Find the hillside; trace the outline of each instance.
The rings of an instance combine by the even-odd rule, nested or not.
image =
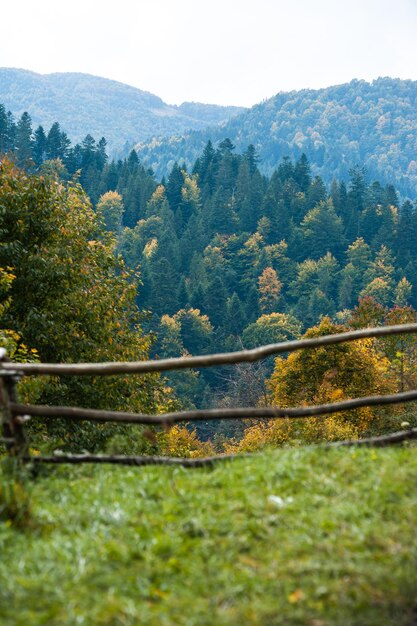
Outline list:
[[[241,152],[252,142],[260,157],[260,168],[269,175],[285,155],[295,159],[305,152],[312,165],[313,172],[321,176],[329,184],[334,177],[346,179],[349,169],[358,164],[366,166],[371,178],[378,178],[382,183],[394,183],[403,195],[415,197],[417,193],[417,81],[411,81],[387,78],[380,78],[370,83],[360,80],[354,80],[349,83],[324,89],[282,92],[242,113],[220,127],[208,130],[191,132],[184,136],[173,137],[138,146],[139,158],[154,168],[158,175],[165,174],[175,161],[192,164],[208,140],[218,142],[228,136]]]
[[[37,166],[47,171],[49,158],[62,158],[63,176],[70,179],[80,170],[78,178],[109,230],[113,232],[126,267],[132,272],[140,271],[141,282],[135,286],[135,305],[148,313],[144,319],[144,331],[153,333],[152,355],[161,357],[229,351],[298,338],[306,332],[331,334],[361,327],[417,321],[417,204],[402,201],[393,186],[368,181],[360,168],[354,168],[347,184],[335,179],[327,189],[320,177],[312,177],[308,160],[304,155],[294,162],[285,158],[270,178],[261,175],[253,146],[237,155],[230,140],[223,140],[216,150],[209,143],[192,167],[192,174],[175,165],[162,185],[139,161],[135,150],[125,159],[109,163],[101,146],[89,140],[70,148],[66,144],[55,153],[55,137],[27,139],[27,135],[15,142],[14,158],[22,163],[33,156]],[[205,408],[216,405],[258,406],[260,397],[264,398],[273,369],[272,360],[264,369],[219,373],[206,370],[168,377],[183,406]],[[348,387],[353,380],[331,376],[335,393],[351,397],[380,391],[389,381],[390,389],[416,388],[416,342],[410,341],[406,352],[394,343],[379,344],[366,354],[370,375],[365,386]],[[34,211],[26,212],[26,203],[18,192],[13,201],[5,183],[3,193],[6,210],[0,217],[4,239],[16,242],[12,248],[3,245],[3,267],[13,267],[15,276],[22,270],[20,253],[11,255],[11,251],[20,250],[18,214],[28,222],[30,233],[34,227]],[[43,334],[38,332],[27,292],[16,279],[9,294],[24,305],[8,306],[3,327],[19,329],[22,323],[16,319],[23,311],[28,342],[39,349]],[[309,402],[329,392],[327,373],[334,370],[334,363],[320,371],[321,391],[302,385],[304,396],[296,396],[297,403]],[[52,282],[52,289],[67,295],[71,282]],[[293,405],[297,388],[290,384],[285,406]],[[375,359],[389,369],[381,381]],[[206,428],[198,434],[205,439],[218,434]],[[54,339],[48,347],[53,355],[58,346]],[[46,315],[56,315],[55,302]],[[236,434],[230,430],[222,435],[230,438]],[[364,365],[366,356],[354,357]],[[361,431],[369,425],[367,420],[362,422]],[[38,184],[35,173],[30,184]],[[343,364],[337,371],[347,371]]]
[[[179,107],[166,104],[158,97],[152,94],[116,81],[80,73],[58,73],[43,75],[20,69],[0,68],[0,102],[18,118],[25,110],[30,114],[34,127],[40,123],[47,130],[57,119],[64,130],[75,142],[80,141],[89,133],[98,139],[105,135],[111,150],[121,150],[126,143],[130,146],[136,141],[143,141],[154,136],[181,133],[189,129],[202,129],[209,125],[218,124],[227,120],[233,115],[244,110],[238,107],[226,107],[194,103],[184,103]]]
[[[413,489],[417,464],[414,447],[398,449],[306,449],[280,450],[217,465],[214,470],[188,470],[158,467],[137,469],[95,467],[52,470],[32,482],[33,518],[23,533],[8,523],[0,523],[0,623],[62,626],[89,625],[163,625],[234,626],[240,624],[261,626],[409,626],[414,623],[417,559],[417,540],[414,532],[417,504]]]

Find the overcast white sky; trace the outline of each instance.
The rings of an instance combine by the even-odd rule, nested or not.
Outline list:
[[[0,66],[25,68],[41,73],[77,71],[111,78],[154,93],[170,104],[195,101],[249,106],[280,91],[310,87],[316,88],[346,82],[354,78],[372,79],[383,76],[417,79],[417,0],[111,0],[18,0],[2,4],[0,16]]]

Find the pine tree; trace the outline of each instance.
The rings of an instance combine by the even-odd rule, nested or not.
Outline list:
[[[218,152],[223,156],[228,153],[230,153],[234,151],[235,147],[229,138],[225,138],[219,145],[218,148]]]
[[[87,134],[81,144],[82,156],[82,170],[85,177],[89,167],[96,169],[96,158],[97,148],[95,140],[90,134]]]
[[[24,112],[18,122],[16,130],[16,146],[17,162],[20,167],[32,165],[33,148],[32,139],[32,124],[31,119],[28,113]]]
[[[258,163],[259,162],[259,158],[256,152],[256,150],[253,144],[250,144],[247,149],[244,153],[243,156],[243,160],[247,162],[249,166],[249,171],[252,176],[255,172],[256,172]]]
[[[251,175],[249,162],[246,159],[241,162],[236,183],[236,204],[240,228],[245,231],[252,232],[256,229],[257,219],[257,214],[252,206],[251,199]]]
[[[168,180],[166,188],[166,194],[170,207],[172,211],[176,212],[180,206],[182,201],[182,189],[184,182],[184,176],[183,172],[176,161],[173,166],[170,174]]]
[[[153,312],[161,316],[166,313],[171,314],[178,310],[178,304],[176,286],[178,283],[178,274],[173,267],[169,260],[164,256],[157,256],[151,260],[150,267],[150,285],[151,289],[150,294],[149,305]]]
[[[313,208],[320,203],[326,201],[327,197],[327,193],[326,188],[322,179],[317,175],[311,182],[310,186],[307,188],[306,199],[306,206],[307,210]],[[304,216],[300,216],[301,219]]]
[[[244,303],[243,301],[247,323],[253,323],[258,318],[259,314],[259,296],[258,291],[255,285],[251,284],[245,293]]]
[[[135,170],[139,164],[139,159],[136,150],[132,149],[130,153],[129,154],[128,161],[128,165],[131,170]]]
[[[209,140],[205,147],[201,157],[197,160],[192,172],[198,176],[198,183],[202,193],[202,199],[204,203],[212,194],[214,190],[218,164],[218,155],[214,149],[211,141]]]
[[[310,165],[307,158],[305,154],[303,153],[298,161],[296,162],[294,172],[294,177],[300,189],[303,193],[307,193],[311,183],[311,170]]]
[[[396,240],[395,244],[396,250],[396,256],[401,267],[404,268],[415,258],[415,252],[417,249],[417,212],[410,201],[405,201],[403,204],[400,211],[398,228],[396,234]]]
[[[235,197],[231,195],[221,186],[219,186],[212,199],[210,204],[209,223],[211,233],[230,234],[236,229],[237,217],[235,210]]]
[[[278,167],[276,171],[277,175],[283,184],[289,180],[294,180],[294,166],[289,157],[285,156],[282,160]]]
[[[190,307],[190,298],[186,280],[183,274],[177,288],[176,296],[179,308],[181,309],[185,309]]]
[[[351,179],[347,200],[346,212],[343,218],[345,223],[346,233],[349,240],[352,240],[360,235],[360,216],[365,208],[366,202],[366,196],[368,188],[366,181],[366,171],[364,168],[356,167],[348,171]]]
[[[15,127],[13,117],[11,113],[7,112],[3,104],[0,104],[0,154],[5,154],[10,151],[14,150],[15,132]]]
[[[228,294],[223,282],[219,276],[215,276],[210,279],[204,293],[204,311],[208,316],[212,324],[216,327],[221,326],[224,318]]]
[[[285,206],[284,199],[284,186],[278,170],[273,173],[266,190],[263,200],[263,204],[261,214],[269,219],[271,229],[269,240],[274,241],[288,238],[291,230],[291,213],[287,206]]]
[[[354,272],[352,264],[347,264],[343,270],[342,269],[338,290],[338,305],[341,310],[351,308],[354,302],[353,293],[354,295],[354,281],[353,274]]]
[[[45,133],[43,127],[40,125],[36,130],[34,134],[33,151],[33,158],[36,166],[40,167],[44,161],[46,157],[46,151],[47,141]]]
[[[225,333],[236,336],[240,336],[244,328],[247,323],[247,319],[245,313],[242,303],[235,291],[231,297],[227,299],[224,325]]]
[[[101,172],[108,160],[108,156],[106,150],[107,146],[107,142],[104,136],[99,141],[97,145],[96,158],[96,164],[99,171]]]
[[[64,156],[62,148],[62,142],[61,131],[59,123],[55,122],[51,127],[49,131],[47,136],[46,149],[46,159],[51,160],[59,158],[63,159]]]

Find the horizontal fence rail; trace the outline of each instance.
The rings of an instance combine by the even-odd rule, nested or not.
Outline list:
[[[211,467],[221,461],[230,461],[243,458],[251,458],[253,454],[248,453],[236,455],[225,454],[202,458],[183,458],[152,456],[99,455],[87,454],[58,454],[48,457],[35,456],[27,459],[35,464],[76,464],[87,463],[112,464],[130,466],[148,466],[152,465],[179,466],[186,468]],[[320,445],[324,450],[342,447],[375,447],[379,448],[402,443],[410,440],[417,439],[417,427],[407,430],[397,432],[382,436],[366,438],[358,440],[349,440],[325,443]]]
[[[54,364],[38,363],[25,363],[19,364],[7,362],[2,363],[2,369],[6,372],[12,370],[17,370],[24,375],[59,375],[82,376],[100,376],[120,374],[140,374],[173,370],[210,367],[248,362],[254,362],[275,355],[303,349],[310,349],[362,339],[406,334],[411,333],[417,333],[417,324],[406,324],[357,330],[309,339],[296,340],[271,344],[253,349],[224,353],[135,362],[103,363]]]
[[[296,407],[248,407],[183,411],[154,415],[71,407],[19,404],[16,393],[16,383],[21,376],[57,375],[68,376],[97,376],[123,374],[140,374],[189,368],[198,368],[257,361],[278,354],[287,353],[302,349],[313,349],[363,339],[417,333],[417,323],[364,329],[319,337],[271,344],[254,349],[227,353],[136,362],[59,364],[15,363],[8,359],[4,349],[0,349],[0,415],[3,428],[3,436],[0,440],[10,455],[19,457],[23,461],[37,463],[109,463],[138,466],[149,465],[180,465],[186,467],[213,465],[216,461],[237,458],[232,455],[220,455],[211,457],[185,459],[155,456],[125,456],[82,454],[56,454],[50,457],[30,456],[23,425],[28,419],[41,417],[47,419],[62,418],[74,421],[87,421],[167,426],[180,422],[254,418],[275,419],[279,418],[290,419],[326,416],[343,411],[364,407],[398,404],[417,400],[417,389],[390,395],[381,395],[350,399],[328,404]],[[325,448],[345,446],[385,446],[417,438],[417,427],[407,430],[367,439],[326,443]]]
[[[112,464],[132,466],[148,466],[152,465],[179,466],[187,468],[194,468],[206,466],[212,466],[219,461],[224,461],[236,459],[236,455],[219,455],[202,458],[187,458],[155,456],[141,456],[86,454],[55,454],[54,456],[46,457],[35,456],[29,459],[36,465],[44,463],[55,464],[76,464],[87,463]],[[239,458],[252,456],[248,454],[241,454]]]
[[[92,421],[152,425],[171,425],[177,422],[223,420],[245,418],[262,418],[271,419],[286,418],[291,419],[313,417],[320,415],[328,415],[343,411],[364,407],[405,403],[417,400],[417,390],[388,395],[371,396],[342,401],[335,403],[291,408],[269,407],[258,407],[215,409],[182,411],[157,415],[139,414],[68,407],[32,405],[10,403],[10,409],[13,415],[52,418],[57,418],[61,417],[76,421],[88,420]]]

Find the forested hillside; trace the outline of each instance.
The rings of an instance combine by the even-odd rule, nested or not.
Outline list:
[[[370,181],[362,168],[352,168],[348,184],[336,181],[327,189],[320,177],[311,175],[309,163],[304,154],[296,161],[284,159],[269,179],[258,170],[256,150],[250,145],[242,155],[235,154],[233,143],[227,138],[215,150],[209,142],[189,173],[175,165],[165,183],[157,186],[148,201],[132,216],[132,206],[124,207],[123,185],[118,186],[119,196],[104,194],[97,206],[118,215],[119,249],[130,267],[139,266],[143,282],[138,301],[153,313],[153,328],[158,334],[157,354],[171,356],[182,353],[196,353],[249,347],[296,337],[326,316],[340,324],[367,325],[414,318],[415,313],[408,305],[416,306],[417,272],[415,251],[417,244],[417,214],[415,205],[408,201],[400,203],[395,188]],[[194,403],[211,402],[215,391],[225,386],[223,381],[204,371],[198,380],[179,381],[184,387],[183,391]]]
[[[402,195],[415,197],[417,193],[417,82],[387,78],[381,78],[370,83],[360,80],[354,80],[350,83],[318,90],[305,90],[282,93],[255,106],[231,120],[221,128],[213,128],[209,131],[194,132],[137,146],[139,157],[160,175],[166,174],[175,162],[185,162],[190,168],[209,139],[214,143],[226,137],[230,138],[241,152],[252,142],[259,154],[261,172],[271,175],[281,159],[287,156],[294,160],[299,158],[303,152],[307,154],[314,174],[319,174],[326,183],[331,183],[333,177],[347,181],[349,170],[356,164],[366,167],[372,179],[377,178],[384,184],[393,182]]]
[[[144,167],[133,149],[126,160],[108,161],[104,137],[97,144],[91,134],[74,147],[57,122],[46,132],[40,127],[33,133],[30,117],[25,114],[15,123],[2,106],[0,110],[0,148],[28,170],[50,179],[58,179],[72,189],[74,177],[79,180],[94,204],[96,222],[104,228],[127,269],[138,308],[142,311],[141,326],[149,334],[146,344],[153,356],[165,357],[240,349],[300,337],[335,333],[354,328],[417,320],[417,206],[409,200],[401,202],[394,186],[373,181],[363,167],[351,167],[347,183],[335,179],[327,187],[320,176],[313,176],[308,158],[303,154],[296,160],[285,157],[269,178],[260,172],[258,154],[251,144],[240,155],[228,137],[215,147],[209,141],[189,171],[175,163],[166,179],[157,180],[153,171]],[[305,361],[292,357],[254,367],[231,370],[174,373],[167,378],[182,406],[241,405],[252,406],[273,402],[286,406],[411,388],[415,383],[416,341],[411,340],[359,346]],[[358,436],[383,426],[374,422],[379,413],[359,411],[355,422],[349,419],[342,428],[338,421],[326,420],[326,428],[312,420],[310,429],[301,433],[306,441]],[[247,449],[263,440],[278,444],[300,436],[294,428],[273,426],[250,432],[242,443],[227,443],[229,452]],[[38,348],[38,325],[44,335],[44,311],[27,319],[20,306],[5,313],[4,320]],[[189,432],[172,430],[174,440],[183,435],[191,449],[202,450]],[[5,277],[13,301],[22,297],[21,284]],[[62,359],[49,339],[47,357]],[[15,210],[6,225],[13,241]],[[21,303],[28,316],[30,307],[25,287]],[[205,439],[220,429],[199,428]],[[13,269],[20,260],[19,255],[8,262]],[[361,376],[352,375],[360,361]],[[11,254],[5,248],[3,265]],[[116,320],[111,332],[118,333]],[[104,294],[103,304],[111,296]],[[113,334],[104,341],[113,342]],[[233,435],[233,425],[226,432]]]
[[[68,135],[76,142],[80,141],[89,133],[99,137],[105,135],[111,151],[121,151],[127,142],[129,149],[137,141],[142,141],[157,136],[183,132],[190,129],[202,129],[209,125],[218,124],[227,120],[233,115],[244,110],[240,107],[226,107],[194,103],[183,103],[180,107],[166,104],[158,97],[152,94],[116,81],[80,73],[60,73],[43,75],[25,70],[6,68],[0,68],[0,102],[18,116],[27,111],[35,123],[50,127],[57,119]]]

